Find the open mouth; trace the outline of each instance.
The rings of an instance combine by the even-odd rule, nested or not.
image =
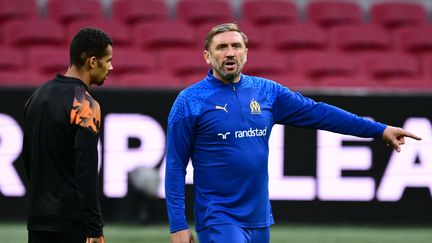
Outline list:
[[[227,61],[224,63],[224,67],[225,67],[229,70],[234,70],[236,68],[237,64],[237,62],[235,61]]]

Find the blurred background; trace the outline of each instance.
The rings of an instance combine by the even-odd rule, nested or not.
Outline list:
[[[92,87],[92,95],[100,102],[102,109],[102,130],[99,144],[101,201],[107,225],[106,234],[113,242],[169,242],[163,187],[166,127],[169,110],[179,91],[204,77],[209,68],[202,56],[204,40],[208,32],[215,24],[234,21],[248,37],[248,60],[243,73],[269,78],[319,101],[324,101],[381,122],[403,127],[424,138],[421,142],[408,142],[397,155],[377,141],[276,125],[272,132],[270,147],[270,196],[277,225],[271,242],[429,242],[432,237],[432,29],[432,0],[422,0],[68,0],[0,0],[0,242],[26,242],[25,216],[26,212],[25,177],[20,159],[24,104],[36,87],[67,69],[69,61],[69,41],[79,29],[88,26],[98,27],[110,34],[114,41],[113,62],[114,70],[102,87]],[[187,214],[192,224],[193,214],[192,169],[189,165],[187,179]]]

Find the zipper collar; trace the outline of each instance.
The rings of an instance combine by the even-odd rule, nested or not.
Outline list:
[[[211,70],[210,68],[206,77],[206,80],[216,87],[224,88],[225,87],[232,89],[236,89],[241,86],[243,78],[243,74],[240,74],[240,79],[238,82],[234,83],[225,83],[215,77],[214,77],[212,68]]]

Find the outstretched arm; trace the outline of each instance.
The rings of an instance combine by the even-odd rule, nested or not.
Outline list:
[[[387,126],[384,131],[382,137],[383,140],[386,141],[388,146],[393,148],[394,149],[398,152],[402,151],[401,150],[400,144],[401,145],[405,144],[405,137],[407,137],[412,138],[417,140],[421,140],[421,138],[417,136],[412,133],[405,130],[399,127]]]

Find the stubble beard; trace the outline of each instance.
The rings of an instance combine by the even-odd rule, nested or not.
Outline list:
[[[231,83],[233,83],[234,82],[236,78],[238,78],[241,72],[240,62],[239,64],[237,61],[237,69],[233,72],[228,73],[223,70],[224,66],[224,64],[222,64],[219,66],[218,66],[213,63],[213,69],[223,80],[221,81],[225,81]]]

